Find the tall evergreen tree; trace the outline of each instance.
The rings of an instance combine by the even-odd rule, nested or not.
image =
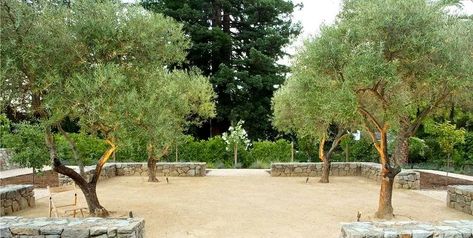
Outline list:
[[[211,1],[197,0],[144,0],[142,4],[145,8],[162,13],[184,23],[184,30],[191,36],[192,46],[187,57],[188,61],[186,66],[195,66],[201,69],[204,75],[209,76],[217,95],[217,118],[211,121],[195,134],[201,138],[224,132],[230,124],[239,120],[244,120],[251,139],[274,137],[275,132],[270,123],[271,98],[276,87],[284,82],[288,68],[278,63],[279,59],[286,55],[284,48],[300,31],[299,25],[293,23],[290,17],[297,5],[288,0],[215,0]]]

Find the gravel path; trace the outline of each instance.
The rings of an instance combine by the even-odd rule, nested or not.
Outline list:
[[[146,237],[230,237],[314,237],[335,238],[339,236],[341,222],[354,222],[358,211],[362,212],[362,221],[374,220],[373,215],[377,207],[379,191],[379,184],[361,177],[332,177],[329,184],[318,183],[318,178],[312,178],[305,184],[306,177],[291,178],[271,177],[262,170],[253,170],[249,171],[218,171],[221,173],[235,176],[216,176],[216,170],[214,176],[202,177],[171,177],[169,182],[149,183],[146,177],[116,177],[100,182],[97,188],[100,201],[115,216],[126,216],[129,211],[133,211],[134,217],[145,217]],[[459,219],[471,219],[471,216],[454,209],[447,208],[444,202],[414,191],[395,189],[393,196],[393,203],[397,220],[408,220],[433,221]],[[37,199],[35,208],[21,211],[14,214],[21,216],[48,216],[48,198]],[[60,193],[55,199],[57,204],[68,204],[74,199],[72,191]],[[85,205],[85,198],[80,194],[78,203]],[[244,172],[258,174],[253,176],[241,176]]]
[[[270,176],[269,170],[263,169],[208,169],[207,171],[207,175],[205,176],[232,176],[230,177],[237,176]]]

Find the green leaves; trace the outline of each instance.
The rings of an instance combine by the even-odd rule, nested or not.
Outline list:
[[[455,145],[462,144],[465,142],[465,138],[466,132],[463,128],[457,129],[455,125],[448,122],[442,123],[435,123],[427,124],[426,131],[433,135],[437,136],[437,140],[444,153],[450,154],[454,152]]]
[[[15,129],[14,129],[13,133],[6,133],[1,136],[2,141],[2,145],[8,148],[13,150],[12,158],[12,162],[16,163],[23,167],[27,167],[32,168],[39,170],[49,163],[49,154],[45,143],[43,131],[43,127],[39,125],[32,125],[24,123],[14,125]]]

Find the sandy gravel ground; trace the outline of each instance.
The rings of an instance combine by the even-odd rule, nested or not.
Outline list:
[[[379,185],[369,180],[358,177],[333,177],[330,184],[317,183],[318,178],[311,178],[307,185],[304,178],[291,178],[273,177],[267,176],[215,176],[187,178],[170,178],[170,183],[147,183],[145,177],[118,177],[103,181],[98,186],[99,197],[103,205],[116,216],[125,216],[131,209],[136,217],[144,217],[147,237],[338,237],[340,229],[340,222],[355,222],[357,211],[362,211],[362,220],[372,220],[377,204]],[[473,219],[471,216],[446,207],[445,202],[413,191],[395,190],[394,201],[396,220],[413,220],[433,221],[451,219]],[[42,198],[37,201],[36,208],[18,212],[13,215],[28,216],[48,216],[47,198]],[[65,192],[57,195],[57,203],[72,201],[72,192]],[[85,204],[82,194],[78,201]]]

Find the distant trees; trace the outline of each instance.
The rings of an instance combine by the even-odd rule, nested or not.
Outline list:
[[[182,125],[187,117],[194,113],[209,116],[213,113],[213,93],[207,80],[196,73],[178,72],[169,72],[170,65],[176,65],[184,60],[189,43],[181,30],[181,26],[173,20],[145,10],[141,7],[120,4],[115,2],[77,1],[66,4],[46,1],[22,2],[11,0],[1,0],[2,76],[2,105],[13,110],[28,112],[44,125],[46,142],[54,170],[72,178],[84,193],[91,215],[107,216],[108,212],[99,202],[96,192],[96,185],[103,166],[120,145],[129,142],[124,139],[131,134],[130,125],[151,119],[157,114],[170,120],[158,121],[177,131],[173,120],[179,121],[178,125]],[[58,130],[66,137],[68,133],[61,129],[61,124],[66,119],[77,120],[82,131],[102,137],[109,146],[97,163],[94,176],[89,180],[63,164],[58,156],[53,130]],[[159,148],[158,141],[143,136],[139,141]],[[147,134],[151,134],[162,129],[150,127]],[[72,150],[75,150],[74,141],[68,138]],[[186,109],[180,110],[177,105]],[[148,117],[142,121],[143,115]]]
[[[183,30],[191,37],[192,45],[187,56],[188,61],[183,67],[197,67],[202,71],[203,75],[208,76],[218,97],[216,104],[217,111],[216,118],[209,123],[204,124],[203,129],[195,133],[199,138],[205,138],[211,135],[221,134],[231,125],[243,119],[250,139],[262,139],[273,138],[276,134],[270,123],[271,98],[277,86],[284,82],[288,67],[276,62],[286,55],[283,47],[289,44],[291,39],[299,34],[301,28],[292,22],[291,15],[297,6],[291,1],[282,0],[266,1],[262,0],[216,1],[194,0],[146,0],[141,3],[145,8],[171,17],[184,24]]]
[[[344,105],[342,98],[353,99],[352,109],[358,113],[358,122],[370,136],[379,155],[382,168],[382,177],[378,211],[376,215],[380,218],[388,218],[393,216],[392,193],[394,177],[400,172],[400,164],[407,160],[408,148],[408,140],[417,130],[423,121],[445,103],[471,96],[471,89],[473,85],[472,75],[473,31],[471,22],[448,15],[444,10],[447,5],[446,1],[428,2],[421,0],[386,0],[372,1],[350,0],[344,3],[343,9],[334,25],[324,28],[319,36],[307,41],[302,56],[313,59],[304,68],[295,70],[314,72],[320,78],[330,77],[343,97],[332,96],[332,100]],[[388,133],[395,135],[393,155],[388,155]],[[338,119],[335,115],[327,118]],[[305,99],[309,94],[301,94]],[[306,49],[319,49],[314,52]],[[327,94],[331,94],[333,90],[328,90]]]

